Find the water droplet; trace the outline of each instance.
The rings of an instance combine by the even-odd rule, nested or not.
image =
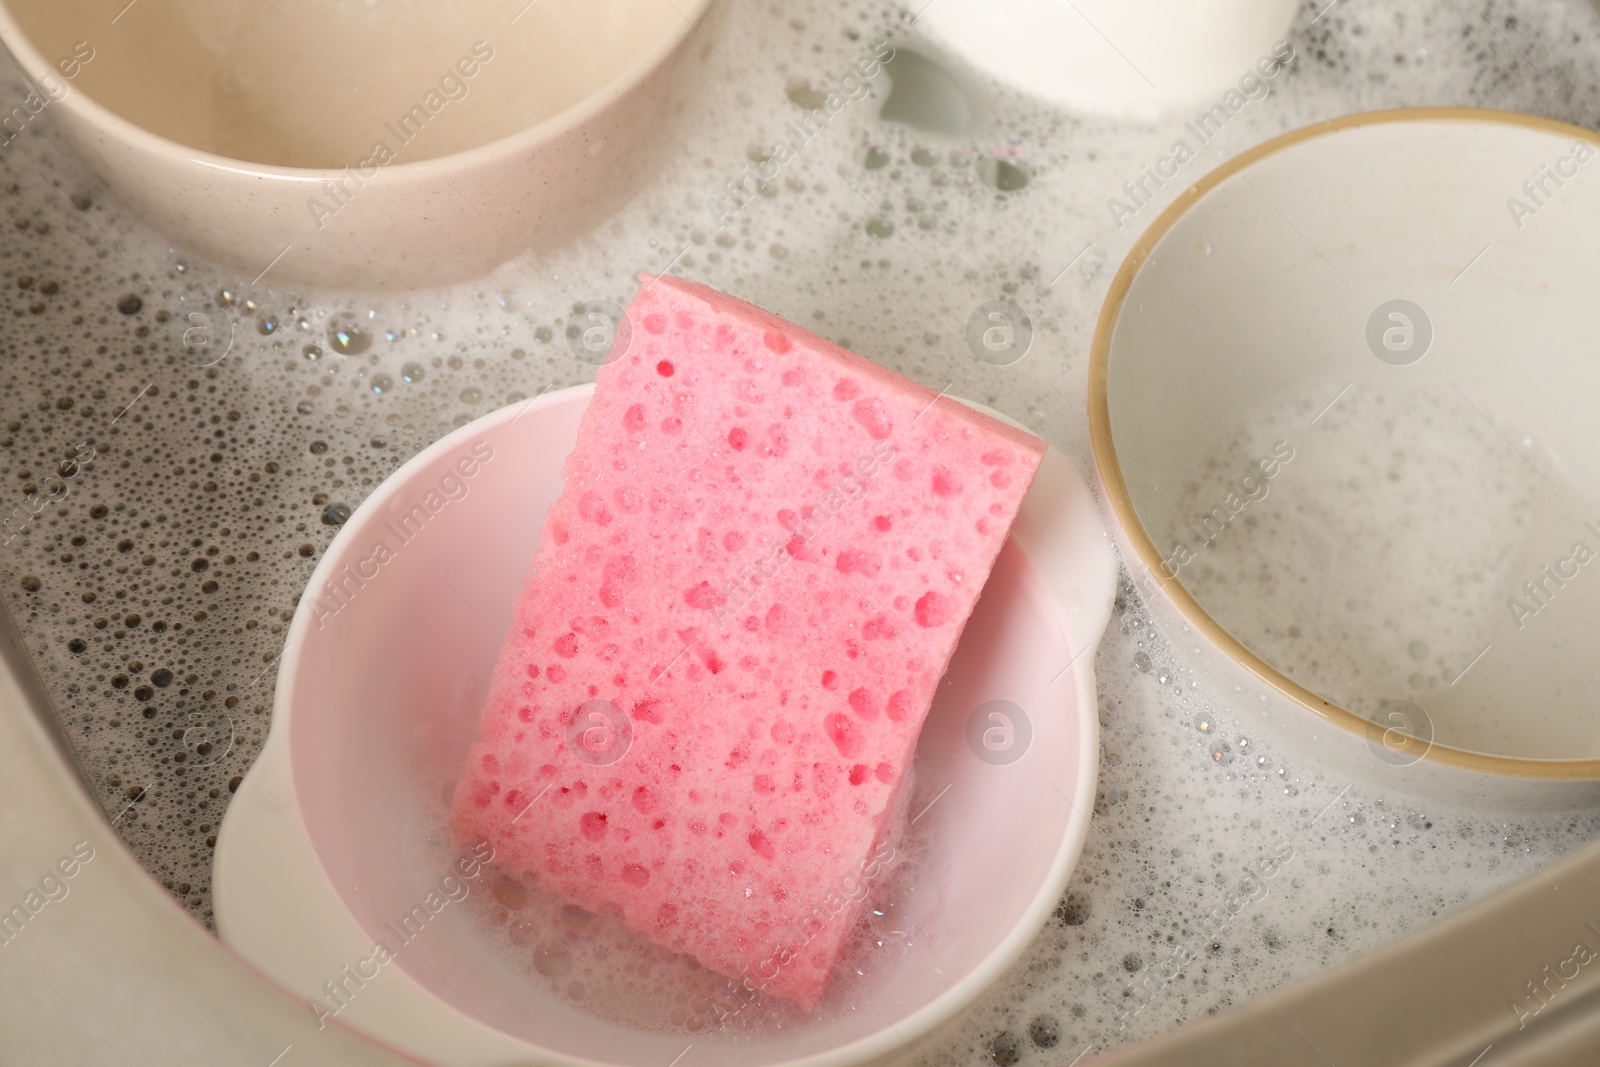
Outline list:
[[[374,375],[370,381],[370,388],[376,394],[383,394],[393,388],[393,380],[388,374],[380,373]]]
[[[216,297],[217,302],[225,306],[230,306],[236,303],[237,297],[231,290],[224,288],[219,291]]]
[[[319,361],[322,355],[322,351],[317,345],[306,345],[303,349],[303,357],[309,361]]]
[[[1158,683],[1164,686],[1169,684],[1172,680],[1172,675],[1167,670],[1163,669],[1158,673],[1157,677]]]
[[[1213,741],[1209,750],[1210,757],[1213,763],[1224,766],[1232,763],[1234,759],[1234,749],[1228,742],[1219,738]]]
[[[865,225],[866,232],[874,237],[886,238],[894,234],[894,227],[889,221],[881,216],[874,216]]]
[[[480,388],[470,386],[461,390],[459,394],[459,399],[462,403],[470,405],[475,405],[482,401],[483,394]]]
[[[890,160],[889,152],[878,146],[874,145],[867,148],[863,163],[865,169],[879,169],[887,165]]]
[[[119,299],[117,306],[118,311],[125,315],[132,315],[137,313],[142,309],[143,303],[141,298],[134,294],[128,294]]]
[[[325,525],[334,526],[341,525],[351,517],[352,510],[348,505],[341,503],[333,503],[326,506],[322,514],[322,521]]]
[[[1133,658],[1133,664],[1140,672],[1147,673],[1152,669],[1152,661],[1147,653],[1140,651],[1135,654]]]
[[[362,353],[371,345],[371,335],[358,322],[353,312],[340,312],[331,319],[328,329],[328,336],[331,347],[340,354],[351,355]]]
[[[939,162],[939,156],[936,150],[926,146],[918,146],[911,151],[910,158],[917,166],[930,167]]]
[[[258,321],[257,326],[258,332],[263,335],[269,335],[275,332],[280,324],[274,316],[270,315],[265,315]]]
[[[1211,716],[1207,713],[1202,712],[1196,715],[1194,719],[1194,725],[1196,730],[1203,734],[1209,734],[1213,732],[1215,728],[1214,722]]]
[[[424,376],[424,368],[420,363],[414,362],[408,362],[401,367],[401,376],[404,381],[408,383],[415,383],[421,381]]]
[[[1034,1018],[1029,1024],[1029,1036],[1037,1047],[1044,1048],[1051,1048],[1056,1046],[1060,1039],[1060,1022],[1056,1016],[1049,1014],[1043,1014]]]

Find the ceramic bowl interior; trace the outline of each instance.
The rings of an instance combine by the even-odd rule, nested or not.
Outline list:
[[[576,1002],[563,982],[540,977],[534,942],[559,941],[579,955],[589,943],[563,919],[559,904],[529,906],[528,948],[511,952],[506,931],[483,919],[490,903],[482,888],[437,914],[424,936],[407,941],[384,976],[356,994],[339,1018],[401,1047],[430,1052],[427,1035],[407,1041],[430,1012],[444,1029],[477,1028],[490,1056],[506,1052],[500,1033],[543,1061],[664,1066],[693,1042],[687,1065],[840,1064],[891,1051],[962,1007],[1016,958],[1055,907],[1086,834],[1099,760],[1091,653],[1109,612],[1114,567],[1091,499],[1065,458],[1051,453],[964,635],[916,750],[913,813],[933,804],[914,827],[915,863],[896,908],[908,936],[866,959],[862,974],[832,985],[814,1022],[730,1039],[730,1033],[649,1032],[606,1019],[606,990],[589,987]],[[380,941],[398,943],[395,925],[450,873],[460,848],[448,841],[441,813],[475,730],[491,671],[546,510],[562,488],[558,458],[570,451],[590,389],[580,386],[490,415],[428,448],[378,489],[345,525],[319,568],[287,641],[271,738],[231,809],[219,843],[215,887],[220,931],[242,954],[291,987],[328,1001],[320,982]],[[1014,762],[985,761],[968,742],[974,710],[995,699],[1024,710],[1031,736]],[[470,1032],[448,1041],[448,1063],[473,1063]],[[303,827],[304,839],[283,832],[285,817]]]
[[[1521,115],[1438,109],[1351,116],[1280,137],[1230,162],[1181,195],[1140,240],[1115,281],[1096,336],[1090,396],[1096,458],[1110,503],[1136,556],[1187,620],[1260,678],[1339,725],[1367,734],[1375,721],[1403,748],[1413,736],[1430,758],[1499,774],[1600,778],[1600,705],[1593,682],[1592,641],[1600,626],[1600,431],[1594,413],[1600,366],[1593,353],[1595,274],[1587,253],[1600,238],[1600,140],[1590,131]]]
[[[197,0],[131,4],[119,14],[89,0],[9,0],[8,8],[39,51],[62,71],[61,80],[133,124],[189,148],[240,161],[296,168],[356,167],[383,141],[400,162],[417,162],[477,147],[534,126],[598,92],[684,28],[684,17],[662,0],[462,0],[443,5],[422,3],[332,4],[309,0]]]

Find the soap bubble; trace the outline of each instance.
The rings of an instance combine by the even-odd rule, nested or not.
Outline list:
[[[538,944],[534,951],[534,966],[539,974],[549,977],[558,977],[570,973],[573,963],[571,952],[565,945],[557,941],[546,941]]]
[[[987,185],[1000,192],[1009,192],[1018,190],[1027,186],[1030,180],[1030,173],[1026,165],[1016,160],[994,157],[983,157],[976,162],[975,169],[981,180]]]
[[[344,355],[357,355],[367,350],[371,343],[371,335],[359,322],[355,314],[351,312],[339,312],[331,318],[327,331],[330,347],[335,351]]]
[[[1021,1050],[1017,1033],[1007,1030],[993,1037],[988,1046],[988,1057],[998,1067],[1012,1067],[1020,1060]]]

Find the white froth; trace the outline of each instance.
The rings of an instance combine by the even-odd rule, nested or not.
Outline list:
[[[95,793],[112,816],[141,796],[116,826],[134,851],[198,917],[208,917],[210,848],[229,790],[261,748],[282,632],[315,561],[334,534],[323,509],[353,505],[429,440],[505,403],[593,377],[564,344],[572,303],[601,297],[625,305],[638,272],[672,269],[768,308],[932,387],[988,404],[1022,421],[1089,470],[1084,403],[1088,340],[1117,262],[1183,181],[1117,227],[1105,202],[1172,146],[1182,121],[1143,127],[1058,113],[968,75],[983,93],[980,127],[952,138],[879,123],[874,99],[851,103],[723,228],[705,206],[800,113],[787,90],[828,85],[883,32],[914,39],[896,6],[798,2],[738,4],[722,52],[728,57],[667,172],[595,234],[568,250],[447,291],[369,296],[305,290],[191,260],[111,201],[41,116],[0,152],[5,355],[4,461],[15,492],[57,467],[88,434],[105,455],[7,546],[10,600]],[[1600,817],[1408,803],[1381,776],[1357,783],[1318,776],[1310,749],[1261,750],[1252,728],[1268,703],[1190,673],[1192,636],[1156,634],[1130,591],[1099,654],[1104,774],[1097,817],[1063,912],[977,1005],[917,1047],[933,1064],[981,1067],[1008,1030],[1021,1063],[1044,1067],[1166,1030],[1392,940],[1599,834]],[[1587,4],[1500,4],[1492,28],[1468,4],[1426,0],[1399,10],[1355,4],[1304,4],[1291,37],[1300,58],[1183,169],[1184,182],[1267,137],[1330,115],[1428,100],[1586,119],[1600,112],[1591,53],[1598,19]],[[1035,330],[1032,350],[1009,367],[974,360],[962,338],[971,311],[998,296],[1025,307]],[[1259,898],[1217,930],[1204,919],[1238,885],[1242,867],[1285,843],[1295,850]],[[183,363],[181,337],[196,312],[235,337],[230,354],[209,369]],[[1365,671],[1384,688],[1409,687],[1410,642],[1400,619]],[[1446,633],[1418,660],[1425,684],[1459,662],[1459,637]],[[370,348],[341,355],[327,329],[341,312],[372,332]],[[181,737],[194,711],[232,741],[202,755]],[[1029,1038],[1029,1022],[1045,1014],[1059,1022],[1059,1044],[1047,1050]],[[1150,977],[1180,948],[1196,956],[1170,983]],[[159,667],[177,678],[145,700],[134,694]],[[7,60],[1,90],[19,103],[26,89]],[[135,293],[144,307],[125,316],[116,304]],[[148,384],[154,386],[112,427],[108,424]]]

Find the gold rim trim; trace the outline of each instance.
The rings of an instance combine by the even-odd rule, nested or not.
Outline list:
[[[1107,384],[1111,339],[1135,276],[1167,233],[1210,191],[1262,159],[1309,140],[1363,126],[1403,122],[1490,124],[1534,129],[1600,145],[1600,137],[1590,130],[1555,120],[1509,112],[1470,108],[1418,107],[1359,113],[1320,122],[1285,133],[1235,156],[1188,187],[1139,236],[1118,270],[1101,310],[1094,335],[1088,379],[1088,409],[1093,457],[1100,480],[1116,519],[1154,581],[1194,628],[1259,680],[1328,723],[1360,736],[1367,736],[1375,724],[1300,685],[1254,653],[1214,619],[1176,578],[1164,575],[1161,554],[1137,514],[1117,456],[1111,422]],[[1433,742],[1421,758],[1465,770],[1526,779],[1571,780],[1600,779],[1600,758],[1563,760],[1493,755]]]

